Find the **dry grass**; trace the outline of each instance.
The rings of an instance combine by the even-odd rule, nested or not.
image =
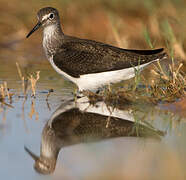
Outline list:
[[[5,109],[6,109],[5,107],[13,108],[12,104],[11,106],[12,102],[12,98],[14,94],[15,93],[10,93],[8,88],[7,86],[7,82],[3,82],[5,83],[0,84],[0,114],[2,111],[4,115],[3,116],[3,120],[6,120],[6,114],[5,116],[6,112]],[[7,98],[9,102],[6,102]]]
[[[34,97],[36,97],[36,84],[38,81],[40,77],[40,71],[37,71],[35,75],[33,74],[30,75],[28,79],[29,79],[31,85],[32,95]]]
[[[36,97],[36,85],[40,77],[40,71],[35,72],[37,73],[30,74],[25,78],[22,73],[21,69],[18,63],[16,61],[16,64],[18,72],[19,75],[22,83],[22,87],[23,93],[25,97],[26,98],[28,94],[27,92],[30,88],[32,92],[32,96],[31,94],[32,97]]]
[[[173,61],[169,66],[169,72],[165,72],[159,62],[155,68],[152,72],[156,75],[155,81],[155,83],[153,79],[151,84],[148,83],[144,77],[137,72],[133,82],[132,84],[124,88],[120,87],[109,86],[104,89],[101,93],[97,94],[90,92],[84,92],[85,96],[86,94],[92,102],[102,100],[109,103],[116,104],[137,103],[137,102],[150,103],[157,104],[161,102],[162,103],[173,102],[182,97],[186,94],[186,76],[182,69],[183,64],[181,63],[177,65],[175,65]],[[124,84],[125,86],[125,81]]]
[[[158,84],[156,84],[151,88],[153,89],[151,93],[156,100],[156,101],[171,102],[175,101],[176,99],[180,98],[185,95],[186,91],[186,78],[185,74],[182,70],[182,68],[183,64],[181,63],[177,65],[174,64],[174,60],[172,60],[172,64],[169,64],[169,72],[165,72],[161,66],[159,62],[158,64],[158,68],[153,72],[159,76],[159,80]]]
[[[145,77],[139,73],[138,68],[135,69],[136,75],[133,82],[130,86],[126,87],[125,82],[121,86],[117,88],[114,86],[111,87],[110,85],[100,94],[96,94],[88,92],[83,93],[89,97],[91,101],[103,100],[107,102],[117,104],[117,103],[122,104],[133,102],[133,103],[140,102],[151,103],[156,104],[160,102],[173,102],[182,97],[186,94],[186,73],[183,66],[183,62],[185,59],[185,55],[182,42],[178,40],[177,36],[175,35],[175,31],[167,19],[163,19],[163,21],[157,21],[160,15],[154,14],[149,16],[149,22],[155,22],[155,28],[153,23],[153,28],[149,28],[145,27],[143,31],[144,38],[148,46],[152,49],[155,47],[156,41],[155,37],[162,35],[161,40],[164,40],[167,48],[168,53],[170,57],[166,59],[168,68],[164,69],[159,61],[151,71],[152,73],[147,75],[153,75],[154,79],[152,79],[150,83],[147,79],[147,76]],[[114,24],[115,21],[112,16],[110,19],[111,29],[113,33],[115,40],[119,46],[123,46],[122,45],[123,34],[119,34],[119,31]],[[168,4],[168,6],[172,7],[172,4]],[[121,88],[124,84],[125,88]],[[167,62],[171,60],[170,64]],[[175,57],[181,57],[176,59]]]
[[[0,84],[0,102],[4,102],[6,97],[8,98],[9,102],[13,101],[12,100],[12,96],[15,94],[9,92],[9,90],[7,86],[7,82],[3,82],[5,83]]]
[[[28,83],[27,78],[26,80],[22,73],[21,69],[18,63],[16,61],[16,65],[18,72],[20,78],[22,83],[22,90],[25,97],[27,96]]]

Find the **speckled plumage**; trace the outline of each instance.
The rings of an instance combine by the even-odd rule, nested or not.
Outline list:
[[[40,157],[38,157],[35,163],[35,169],[39,172],[43,174],[47,174],[52,173],[55,169],[56,164],[59,152],[60,152],[61,148],[72,145],[82,143],[86,143],[100,141],[106,139],[117,137],[148,137],[152,138],[159,139],[164,135],[164,132],[157,130],[152,127],[148,127],[142,124],[138,124],[138,126],[136,126],[136,123],[130,120],[121,118],[114,117],[111,112],[107,109],[110,115],[111,116],[105,115],[108,113],[103,110],[106,105],[104,102],[95,104],[92,108],[88,102],[73,103],[70,101],[61,105],[54,113],[49,121],[45,125],[42,132],[42,137],[40,153]],[[80,110],[81,105],[88,107],[90,107],[85,110]],[[124,114],[128,112],[123,111]],[[135,127],[138,127],[136,131]]]
[[[159,59],[165,58],[166,53],[163,52],[163,49],[149,50],[135,50],[123,49],[106,44],[99,42],[94,41],[85,39],[81,39],[67,36],[64,35],[63,43],[53,56],[53,60],[56,65],[62,70],[74,77],[78,78],[80,75],[96,73],[119,70],[137,66]]]
[[[27,36],[28,37],[36,30],[41,26],[44,28],[43,33],[43,47],[48,60],[49,60],[54,69],[60,74],[67,79],[73,82],[78,86],[80,91],[96,89],[101,86],[107,84],[119,82],[119,81],[129,79],[135,76],[134,67],[139,67],[140,70],[152,62],[163,59],[167,56],[163,49],[147,50],[140,50],[124,49],[112,46],[104,43],[91,40],[83,39],[66,35],[62,31],[60,23],[60,19],[58,11],[55,8],[47,7],[42,9],[37,13],[38,19],[38,23],[33,29]]]

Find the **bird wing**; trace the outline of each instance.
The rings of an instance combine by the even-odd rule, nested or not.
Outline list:
[[[86,41],[81,40],[68,41],[63,43],[59,51],[53,56],[53,60],[57,67],[68,74],[72,76],[77,78],[81,75],[95,73],[118,70],[133,67],[153,61],[164,57],[166,53],[162,53],[164,49],[146,50],[137,50],[123,49],[108,45],[103,43],[99,43],[95,41],[86,40]]]

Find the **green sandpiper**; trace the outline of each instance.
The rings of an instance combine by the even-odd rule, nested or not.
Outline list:
[[[163,48],[159,49],[149,50],[144,50],[124,49],[117,47],[112,46],[104,43],[86,39],[82,39],[64,34],[61,27],[59,14],[57,9],[50,7],[46,7],[39,10],[37,14],[38,22],[34,28],[28,33],[27,38],[35,31],[41,27],[43,27],[43,47],[47,58],[55,70],[65,78],[71,81],[77,85],[80,92],[84,90],[95,90],[100,87],[112,83],[116,83],[125,80],[129,79],[135,76],[135,68],[141,69],[153,62],[163,59],[167,56]]]

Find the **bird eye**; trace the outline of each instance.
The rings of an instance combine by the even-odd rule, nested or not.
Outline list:
[[[54,17],[54,14],[52,12],[49,17],[51,19],[55,18]]]

